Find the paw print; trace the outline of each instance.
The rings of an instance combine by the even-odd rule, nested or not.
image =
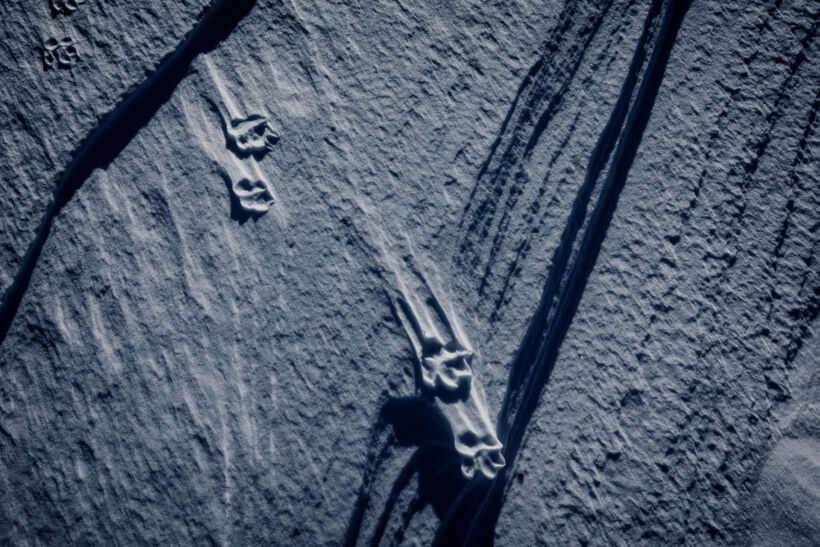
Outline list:
[[[70,38],[65,37],[60,41],[55,38],[49,38],[44,45],[44,66],[46,70],[55,68],[66,69],[75,65],[79,56],[75,42]]]
[[[273,195],[268,185],[265,181],[257,179],[253,180],[248,178],[244,178],[233,184],[232,189],[238,200],[241,207],[250,214],[260,214],[268,211],[274,200]]]
[[[409,325],[405,325],[405,330],[415,351],[422,387],[433,393],[465,396],[469,393],[473,376],[470,365],[474,353],[458,340],[455,330],[442,308],[434,303],[433,310],[447,332],[443,335],[439,333],[430,315],[426,309],[417,310],[409,298],[401,298],[398,303]],[[445,335],[450,341],[444,340]]]
[[[269,121],[265,116],[253,115],[245,119],[231,121],[226,127],[229,145],[238,154],[243,156],[250,155],[260,155],[272,149],[281,137],[274,131]]]
[[[456,451],[462,456],[461,468],[462,474],[467,478],[472,478],[478,470],[486,478],[493,479],[506,463],[502,453],[503,446],[493,431],[489,431],[480,437],[472,430],[467,430],[456,438]]]
[[[53,14],[62,14],[67,15],[72,13],[78,9],[79,5],[83,4],[86,0],[51,0],[51,8]]]
[[[439,390],[451,392],[456,392],[469,389],[472,378],[472,372],[469,364],[473,357],[473,353],[465,349],[449,350],[443,346],[433,354],[422,357],[421,375],[424,385],[431,390]]]
[[[395,310],[414,350],[417,364],[419,386],[423,396],[430,398],[448,424],[453,436],[453,447],[460,460],[462,476],[471,480],[477,473],[488,479],[493,479],[506,464],[502,451],[503,446],[489,417],[489,411],[479,389],[476,389],[472,366],[474,355],[457,323],[453,322],[426,283],[431,295],[426,301],[429,306],[421,305],[402,287],[402,297],[397,299]]]

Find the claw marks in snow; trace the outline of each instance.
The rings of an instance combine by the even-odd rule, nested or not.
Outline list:
[[[86,0],[50,0],[52,15],[55,16],[59,14],[68,15],[72,13],[78,9],[79,5],[83,4]]]
[[[60,40],[53,38],[49,38],[44,44],[44,56],[43,61],[45,70],[60,68],[65,70],[75,65],[79,57],[78,50],[75,42],[70,38],[67,37]]]
[[[425,287],[430,294],[424,303],[418,301],[402,283],[401,296],[396,299],[395,309],[414,351],[418,384],[423,396],[430,399],[448,423],[453,433],[454,447],[461,459],[461,472],[467,478],[472,478],[477,470],[486,477],[492,479],[505,464],[501,444],[496,435],[494,426],[490,420],[486,404],[478,391],[472,369],[474,355],[459,325],[450,318],[429,286]]]

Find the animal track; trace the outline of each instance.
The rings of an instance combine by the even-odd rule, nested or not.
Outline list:
[[[267,179],[267,170],[262,168],[260,160],[281,138],[273,128],[268,115],[255,114],[247,115],[247,111],[260,112],[256,107],[247,105],[245,100],[233,96],[229,89],[230,80],[224,78],[207,54],[202,59],[204,67],[203,75],[214,88],[214,96],[202,95],[182,103],[191,132],[197,137],[203,149],[219,166],[231,196],[232,210],[231,216],[242,222],[249,216],[261,215],[269,210],[275,201],[273,187]]]
[[[423,387],[434,393],[452,393],[469,392],[472,379],[472,371],[470,365],[474,354],[457,341],[452,330],[452,326],[442,314],[444,324],[448,326],[453,341],[446,345],[429,320],[425,321],[409,302],[407,298],[403,298],[399,302],[405,317],[412,328],[406,331],[415,350],[420,370],[420,379]]]
[[[441,346],[434,354],[422,358],[422,378],[428,389],[456,392],[463,388],[468,390],[473,376],[469,364],[473,356],[472,352],[460,349],[452,351]]]
[[[84,4],[85,0],[51,0],[51,9],[53,15],[61,14],[66,15],[70,14],[77,10],[80,4]]]
[[[462,456],[462,463],[461,470],[465,477],[472,478],[478,469],[486,478],[493,479],[500,469],[504,467],[506,462],[501,452],[503,446],[492,431],[481,437],[476,436],[472,431],[467,431],[457,437],[455,443],[456,449]]]
[[[267,212],[274,201],[273,195],[267,183],[260,179],[255,179],[243,178],[232,184],[232,189],[241,207],[246,211],[250,213],[262,213]]]
[[[268,118],[258,115],[252,115],[244,119],[234,119],[226,123],[226,130],[229,146],[238,154],[242,156],[252,155],[261,155],[272,149],[275,144],[279,141],[280,137],[273,129]]]
[[[61,40],[54,38],[49,38],[44,45],[44,66],[46,70],[57,68],[66,69],[75,65],[79,57],[79,54],[75,42],[70,38],[66,37]]]
[[[454,437],[454,448],[461,457],[461,471],[465,477],[472,478],[477,470],[491,480],[506,463],[501,452],[503,446],[497,437],[485,404],[475,388],[472,367],[474,353],[462,339],[457,327],[449,318],[435,296],[428,298],[429,307],[421,307],[402,289],[402,297],[398,299],[397,313],[414,350],[418,369],[417,376],[423,396],[432,398],[436,406],[450,426]],[[436,327],[434,317],[446,332],[442,335]]]

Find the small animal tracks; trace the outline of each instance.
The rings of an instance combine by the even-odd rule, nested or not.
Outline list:
[[[79,58],[79,53],[76,43],[71,38],[67,37],[59,39],[53,37],[48,39],[44,42],[43,53],[44,70],[57,69],[67,69],[73,67],[77,62]],[[78,9],[87,0],[50,0],[50,5],[52,17],[60,15],[69,15]]]
[[[206,88],[211,83],[213,93],[201,93],[192,95],[182,103],[191,133],[198,141],[202,149],[218,166],[218,170],[222,173],[231,197],[231,217],[241,222],[249,218],[255,219],[269,211],[276,202],[274,188],[269,179],[271,172],[275,172],[275,166],[263,165],[262,161],[266,154],[274,149],[280,138],[262,101],[258,101],[251,95],[235,95],[229,89],[230,80],[224,79],[208,55],[203,55],[202,60]]]
[[[243,119],[236,119],[226,122],[226,133],[229,147],[241,157],[252,155],[260,156],[273,149],[274,145],[279,141],[280,136],[272,127],[269,120],[265,117],[260,115],[252,115]]]
[[[60,68],[58,69],[67,69],[75,65],[79,57],[78,49],[75,42],[70,38],[67,37],[62,39],[50,38],[44,43],[44,56],[43,61],[45,70]]]
[[[268,211],[274,202],[274,197],[267,183],[260,179],[243,178],[232,184],[232,189],[241,207],[247,212],[253,214],[260,214]]]
[[[435,394],[444,395],[448,394],[465,395],[469,393],[472,380],[472,371],[470,365],[474,354],[457,340],[452,325],[443,313],[441,315],[442,321],[446,327],[451,341],[446,344],[429,319],[429,315],[418,312],[405,296],[399,300],[399,306],[411,329],[405,329],[415,351],[420,370],[420,379],[424,388]]]
[[[69,15],[78,9],[79,5],[85,3],[85,0],[50,0],[52,16],[61,15]]]
[[[492,479],[506,463],[501,452],[503,447],[497,437],[486,406],[476,386],[472,368],[474,354],[457,324],[449,317],[435,295],[431,295],[424,304],[414,299],[404,287],[401,297],[397,299],[396,312],[413,348],[417,367],[417,376],[423,396],[433,399],[435,405],[449,424],[453,434],[454,448],[461,458],[461,472],[467,478],[472,478],[478,470],[483,476]]]
[[[256,178],[242,177],[231,183],[232,191],[240,206],[244,211],[253,215],[257,215],[267,212],[275,201],[270,184],[266,181],[257,161],[278,142],[279,136],[272,128],[267,117],[256,115],[252,115],[243,119],[230,119],[224,116],[225,131],[228,142],[228,148],[235,154],[234,162],[239,162],[240,169],[244,170],[245,166],[250,167],[260,175]]]

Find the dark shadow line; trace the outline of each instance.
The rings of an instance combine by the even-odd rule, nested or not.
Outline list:
[[[560,278],[546,283],[544,294],[517,355],[499,422],[500,434],[505,445],[505,456],[510,465],[515,459],[526,427],[536,407],[556,361],[559,349],[572,321],[597,258],[616,206],[652,111],[675,39],[691,0],[672,0],[666,12],[641,84],[624,123],[621,100],[616,104],[611,121],[619,118],[617,143],[610,168],[593,211],[590,215],[574,260],[569,264],[572,244],[586,217],[574,210],[560,245],[571,247],[562,251]],[[508,467],[491,484],[464,498],[447,520],[442,520],[435,544],[492,545],[495,526],[502,507]],[[579,194],[573,208],[589,198]],[[611,138],[606,135],[611,128],[608,124],[602,135],[605,142]],[[523,394],[515,398],[520,388]],[[591,160],[596,160],[594,151]]]
[[[370,541],[371,547],[378,547],[386,529],[392,511],[401,493],[410,482],[414,474],[418,472],[420,465],[420,461],[425,455],[426,449],[423,445],[416,450],[402,470],[394,483],[390,493],[388,499],[383,508],[373,535]]]
[[[451,446],[453,434],[446,422],[440,416],[431,401],[418,396],[399,398],[389,398],[382,404],[378,418],[372,429],[369,442],[371,449],[364,475],[347,528],[343,545],[348,546],[355,546],[358,542],[366,511],[371,501],[371,490],[384,463],[397,447],[417,446],[418,450],[405,466],[406,468],[415,460],[414,471],[420,471],[427,463],[427,454],[437,448]],[[382,517],[389,519],[395,500],[391,502],[389,497],[388,502],[389,508],[384,508],[381,513]],[[391,489],[399,493],[408,482],[408,478],[400,490]]]
[[[354,547],[357,543],[364,517],[365,512],[370,502],[370,491],[376,474],[380,471],[382,463],[386,460],[392,450],[392,446],[389,442],[383,444],[380,450],[376,451],[368,463],[368,467],[365,472],[350,519],[349,520],[343,544],[347,547]]]
[[[420,483],[416,498],[412,501],[406,513],[402,517],[401,526],[395,538],[394,545],[402,545],[403,541],[404,535],[411,522],[413,517],[429,503],[434,497],[433,490],[437,487],[440,480],[446,480],[446,476],[454,470],[458,473],[460,473],[458,460],[441,466],[430,479],[427,485],[421,485]]]
[[[584,183],[579,190],[574,202],[559,244],[554,253],[548,277],[537,311],[513,362],[508,387],[499,417],[499,433],[505,445],[505,455],[514,459],[517,447],[510,437],[511,424],[509,414],[518,412],[520,401],[515,398],[521,395],[519,389],[528,385],[541,384],[526,374],[538,369],[539,350],[547,343],[544,338],[559,302],[555,300],[564,297],[569,270],[579,232],[587,221],[587,210],[595,187],[620,138],[646,54],[646,46],[651,36],[652,24],[660,12],[661,0],[654,0],[647,16],[626,77],[617,101],[590,157]]]
[[[183,40],[177,49],[164,58],[153,73],[110,112],[88,136],[58,180],[54,193],[54,197],[38,227],[35,238],[29,246],[12,284],[7,289],[0,304],[0,345],[4,340],[16,314],[51,229],[54,219],[96,168],[106,168],[145,125],[150,121],[161,106],[166,103],[180,82],[187,74],[192,61],[201,53],[212,50],[229,35],[255,4],[257,0],[215,0],[204,13],[201,19]]]
[[[480,181],[486,173],[506,132],[509,123],[513,114],[516,110],[518,103],[525,90],[530,84],[540,70],[544,63],[544,56],[541,56],[531,67],[522,81],[501,124],[500,130],[490,148],[488,155],[482,163],[476,176],[476,180]],[[467,203],[469,204],[479,184],[475,184]]]
[[[556,36],[561,36],[566,29],[577,7],[575,2],[570,2],[563,7],[550,36],[542,47],[546,50],[532,66],[520,84],[503,120],[500,128],[490,148],[488,155],[482,163],[477,174],[474,184],[460,217],[459,226],[463,225],[467,215],[474,206],[473,200],[482,180],[489,170],[491,165],[499,152],[498,148],[506,136],[509,123],[516,114],[518,118],[510,130],[512,134],[511,141],[507,143],[495,171],[509,161],[513,147],[517,144],[516,131],[521,124],[521,117],[528,114],[532,107],[533,97],[528,97],[521,113],[517,112],[519,103],[525,92],[544,68],[549,54],[554,54],[557,49],[555,44]],[[499,173],[494,173],[489,182],[493,184]]]

